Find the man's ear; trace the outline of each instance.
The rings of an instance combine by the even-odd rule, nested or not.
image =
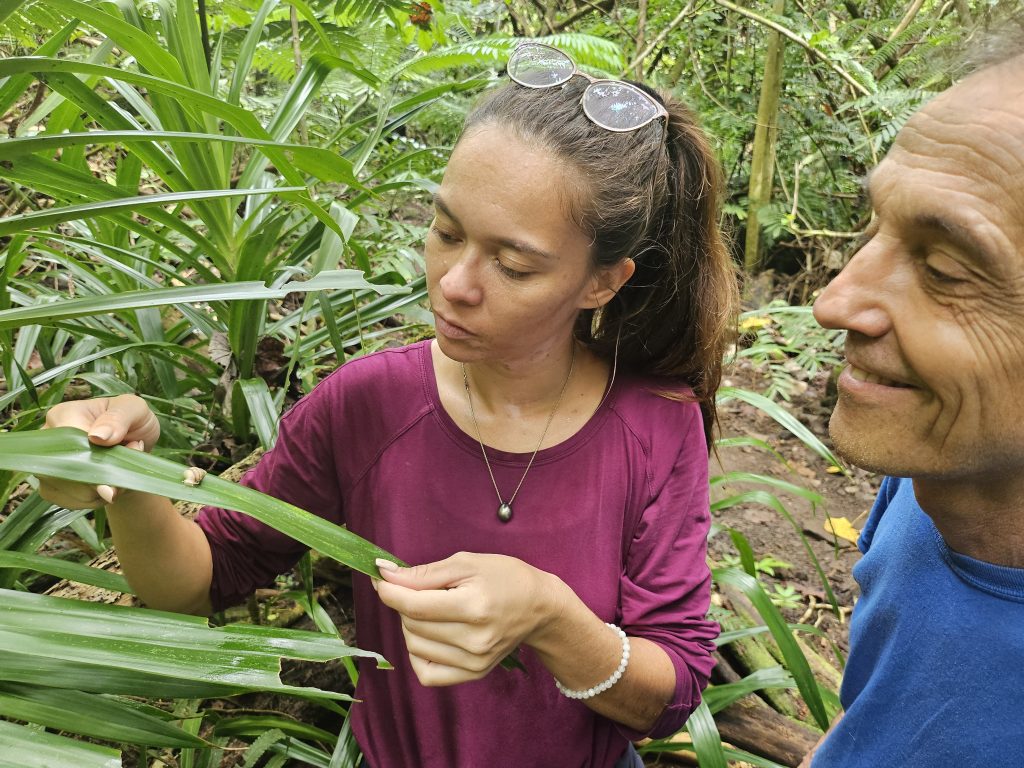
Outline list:
[[[583,309],[595,309],[605,305],[612,299],[623,285],[631,278],[635,271],[635,262],[628,258],[620,261],[614,265],[602,268],[593,276],[592,290],[588,293],[582,306]]]

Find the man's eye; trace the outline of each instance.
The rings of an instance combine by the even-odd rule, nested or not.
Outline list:
[[[924,270],[929,278],[938,283],[953,284],[963,282],[970,277],[970,273],[956,260],[939,252],[926,256],[923,262]]]

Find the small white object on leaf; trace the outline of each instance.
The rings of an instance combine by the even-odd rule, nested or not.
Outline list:
[[[199,486],[203,479],[207,474],[206,470],[196,467],[189,467],[183,471],[183,484],[190,486]]]

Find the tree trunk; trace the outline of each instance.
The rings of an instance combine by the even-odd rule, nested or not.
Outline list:
[[[768,43],[756,122],[748,200],[748,210],[745,247],[745,268],[748,273],[758,272],[761,266],[760,219],[761,210],[771,202],[772,181],[774,174],[774,148],[777,129],[777,117],[780,92],[784,48],[781,35],[772,29],[768,34]],[[778,15],[784,13],[786,0],[773,0],[773,12]]]

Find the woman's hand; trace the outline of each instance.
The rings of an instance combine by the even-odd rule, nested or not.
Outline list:
[[[514,557],[490,554],[458,553],[444,560],[409,568],[400,568],[387,561],[378,561],[383,580],[375,584],[381,600],[401,615],[403,631],[412,666],[420,682],[426,686],[444,686],[483,678],[518,645],[529,640],[555,611],[561,590],[552,587],[562,582]]]
[[[143,399],[135,395],[122,395],[117,397],[63,402],[48,410],[44,428],[75,427],[86,431],[91,443],[102,446],[122,445],[139,450],[151,451],[160,436],[159,422]],[[94,508],[113,502],[117,490],[107,485],[93,486],[76,482],[40,477],[39,494],[52,503],[72,509]]]

